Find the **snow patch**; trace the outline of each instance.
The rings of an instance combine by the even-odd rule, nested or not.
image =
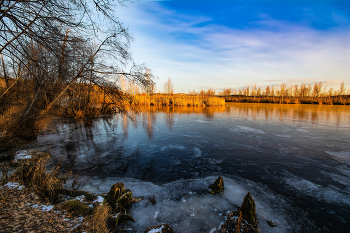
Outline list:
[[[18,151],[16,152],[14,161],[16,161],[26,159],[30,159],[32,158],[32,154],[34,150],[20,150],[22,151]]]
[[[21,190],[26,186],[20,185],[18,184],[20,183],[9,182],[3,186],[6,186],[4,187],[12,188],[16,188],[20,190]]]
[[[42,212],[50,211],[55,207],[51,205],[48,205],[50,206],[37,204],[28,203],[27,206],[31,206],[33,208],[38,209],[44,211]]]
[[[98,195],[97,199],[94,201],[92,202],[94,203],[99,202],[97,203],[102,204],[104,200],[104,198],[102,196]]]
[[[81,202],[84,202],[85,198],[85,196],[83,195],[81,196],[79,196],[74,199],[76,199]]]

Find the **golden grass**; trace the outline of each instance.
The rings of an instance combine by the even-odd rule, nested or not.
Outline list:
[[[91,216],[89,220],[89,224],[91,228],[91,232],[95,233],[105,233],[109,232],[108,227],[108,221],[110,210],[109,204],[105,203],[95,208],[94,211],[93,215]]]
[[[137,105],[144,105],[167,106],[220,106],[225,105],[225,99],[223,98],[211,96],[194,95],[178,94],[169,94],[171,95],[163,94],[156,94],[152,95],[142,94],[132,96],[133,99],[132,104]]]
[[[32,188],[40,197],[47,199],[54,203],[59,201],[58,194],[56,190],[62,188],[63,184],[63,179],[59,177],[58,166],[49,171],[46,168],[46,164],[48,160],[48,157],[44,158],[40,158],[35,161],[22,161],[17,168],[14,173],[10,178],[10,179],[25,185]]]

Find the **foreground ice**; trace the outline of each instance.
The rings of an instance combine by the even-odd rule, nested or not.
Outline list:
[[[218,195],[214,195],[207,193],[208,185],[214,182],[217,177],[209,177],[202,179],[179,180],[161,185],[156,185],[150,182],[144,182],[137,179],[112,177],[107,178],[87,177],[80,177],[77,182],[81,185],[79,189],[96,193],[107,193],[113,184],[119,182],[124,183],[126,188],[131,189],[134,197],[144,197],[143,201],[133,204],[128,211],[136,221],[132,227],[138,232],[142,232],[149,227],[167,223],[173,228],[175,232],[191,232],[210,231],[218,227],[223,221],[228,211],[237,209],[242,203],[244,197],[248,191],[251,192],[256,202],[257,210],[257,215],[261,232],[291,232],[292,227],[297,229],[287,211],[287,202],[280,197],[261,187],[255,188],[257,184],[249,184],[245,183],[245,187],[251,187],[251,190],[247,190],[241,183],[229,178],[224,177],[225,187],[224,192]],[[267,225],[266,220],[272,220],[279,226],[276,228],[271,228]],[[146,203],[155,194],[156,204]],[[281,205],[276,207],[276,202]]]

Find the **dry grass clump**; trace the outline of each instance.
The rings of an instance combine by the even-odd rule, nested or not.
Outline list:
[[[46,165],[48,158],[40,158],[36,161],[23,161],[19,163],[19,165],[12,176],[11,179],[32,188],[40,197],[47,199],[54,203],[59,202],[59,196],[57,190],[63,188],[63,179],[59,177],[58,170],[59,166],[55,167],[51,171],[47,171]]]
[[[93,213],[89,221],[89,225],[91,226],[91,232],[95,233],[105,233],[109,232],[108,227],[108,221],[109,217],[110,209],[109,205],[106,203],[103,204],[95,208]]]
[[[87,214],[90,210],[90,208],[88,206],[76,199],[72,199],[65,202],[61,205],[62,208],[67,210],[73,216],[83,216]]]
[[[156,94],[152,95],[141,94],[137,95],[132,95],[133,99],[132,104],[137,105],[144,105],[167,106],[206,106],[204,105],[211,106],[216,106],[225,105],[225,99],[223,98],[211,96],[194,95],[180,94],[169,94],[171,95],[163,94]]]

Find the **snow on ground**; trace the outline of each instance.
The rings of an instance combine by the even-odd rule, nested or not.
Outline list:
[[[24,159],[28,159],[32,158],[32,154],[33,150],[20,150],[22,151],[18,151],[16,152],[14,161],[22,160]]]
[[[19,183],[9,182],[3,186],[6,186],[4,187],[12,188],[16,188],[20,190],[25,187],[23,185],[19,185]]]
[[[43,211],[44,212],[53,210],[54,206],[50,205],[43,205],[37,204],[27,203],[27,206],[29,206],[35,209],[38,209]]]

